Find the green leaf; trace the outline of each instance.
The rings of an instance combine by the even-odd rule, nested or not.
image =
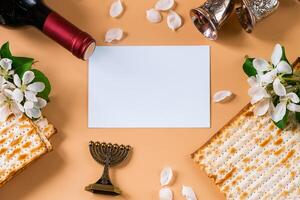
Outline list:
[[[281,120],[278,122],[274,122],[274,123],[278,128],[283,129],[287,126],[288,119],[289,111],[287,110],[285,115],[282,120]]]
[[[291,65],[286,56],[285,47],[282,46],[282,55],[281,60],[287,61],[286,62],[290,65]]]
[[[21,57],[16,57],[14,56],[11,58],[13,62],[13,68],[15,69],[21,67],[23,67],[23,65],[29,65],[31,66],[33,64],[34,60],[33,58]]]
[[[30,62],[23,64],[23,65],[16,68],[15,69],[15,73],[18,74],[19,77],[22,78],[24,73],[29,70],[31,70],[32,64],[32,62]]]
[[[10,53],[9,42],[5,42],[7,43],[3,44],[0,50],[0,54],[1,58],[11,58],[12,56],[11,51]]]
[[[256,69],[254,68],[253,63],[254,58],[249,58],[247,57],[243,65],[243,69],[246,74],[249,76],[247,77],[255,76],[257,73]]]
[[[34,72],[35,76],[35,80],[34,78],[33,82],[43,82],[45,84],[45,88],[42,92],[38,93],[38,95],[37,96],[42,98],[48,101],[49,101],[49,95],[51,91],[51,87],[50,83],[48,79],[41,71],[34,69],[30,70],[33,72]]]

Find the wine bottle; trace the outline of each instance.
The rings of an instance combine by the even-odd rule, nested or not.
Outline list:
[[[7,26],[17,27],[20,26],[30,25],[35,27],[70,51],[76,56],[81,59],[86,60],[91,56],[95,48],[96,43],[94,39],[87,33],[82,31],[57,13],[45,5],[42,0],[0,0],[0,24]]]

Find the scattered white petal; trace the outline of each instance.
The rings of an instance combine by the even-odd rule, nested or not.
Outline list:
[[[276,69],[277,69],[279,73],[290,74],[292,74],[292,69],[290,65],[285,61],[280,61],[277,66]]]
[[[146,11],[146,17],[149,22],[154,23],[158,23],[162,20],[162,16],[161,16],[160,12],[154,9],[150,9]]]
[[[186,198],[184,199],[191,200],[197,200],[196,196],[192,188],[187,186],[184,186],[183,184],[182,189],[182,196]]]
[[[288,99],[289,99],[294,103],[299,103],[300,101],[300,100],[297,94],[293,93],[289,93],[286,95]]]
[[[280,121],[281,120],[282,120],[286,113],[286,103],[282,102],[281,102],[277,104],[272,114],[272,119],[276,122]]]
[[[172,180],[173,176],[173,172],[171,168],[169,167],[164,167],[161,172],[160,176],[160,180],[161,186],[165,186],[169,184]]]
[[[156,4],[155,5],[155,10],[161,11],[165,11],[169,10],[174,7],[175,1],[173,0],[158,0]]]
[[[124,9],[121,1],[119,0],[115,0],[117,1],[113,2],[110,8],[110,16],[114,18],[115,18],[119,16],[123,13]]]
[[[282,57],[283,52],[282,47],[280,44],[276,44],[273,51],[271,58],[272,64],[275,66],[277,66],[280,61]]]
[[[224,102],[230,100],[233,95],[234,94],[230,91],[226,90],[222,90],[220,91],[219,91],[215,93],[213,98],[214,102]]]
[[[173,11],[169,11],[167,18],[167,23],[169,28],[174,31],[182,26],[182,20],[181,18],[177,13]]]
[[[265,60],[260,58],[257,58],[253,60],[253,65],[256,70],[262,72],[270,70],[270,66],[271,67],[269,63]]]
[[[23,76],[22,79],[22,83],[26,85],[30,83],[34,80],[35,76],[33,72],[31,71],[26,71]]]
[[[287,109],[293,112],[300,112],[300,105],[294,104],[295,103],[290,103],[287,105]]]
[[[42,92],[45,88],[45,84],[42,82],[35,82],[27,86],[27,90],[35,92],[39,93],[37,92]]]
[[[106,33],[105,38],[105,42],[111,43],[112,41],[117,40],[121,40],[123,37],[123,30],[119,28],[111,28],[113,29],[109,29]]]
[[[167,187],[165,187],[161,189],[160,188],[159,195],[160,200],[172,200],[173,198],[173,193],[171,189]]]
[[[266,114],[270,107],[270,100],[266,99],[265,99],[261,101],[256,104],[254,109],[253,111],[256,116],[262,116]]]
[[[285,96],[286,94],[286,90],[282,83],[280,82],[279,78],[276,78],[273,83],[273,89],[276,95],[277,94],[279,96]]]

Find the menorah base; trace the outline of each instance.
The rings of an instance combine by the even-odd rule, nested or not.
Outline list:
[[[98,194],[111,195],[116,196],[121,194],[121,190],[119,188],[112,185],[106,185],[95,183],[96,184],[91,184],[84,189],[90,192]]]

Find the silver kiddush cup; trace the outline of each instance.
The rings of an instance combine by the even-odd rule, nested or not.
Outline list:
[[[246,32],[251,33],[253,30],[256,24],[264,19],[273,13],[278,8],[279,4],[279,0],[241,0],[237,3],[240,5],[236,8],[236,13],[239,19],[240,23]]]
[[[190,12],[191,18],[194,24],[199,31],[207,38],[211,40],[216,40],[218,37],[218,32],[224,23],[224,22],[233,11],[234,7],[234,0],[207,0],[204,4],[197,8],[191,10]]]

